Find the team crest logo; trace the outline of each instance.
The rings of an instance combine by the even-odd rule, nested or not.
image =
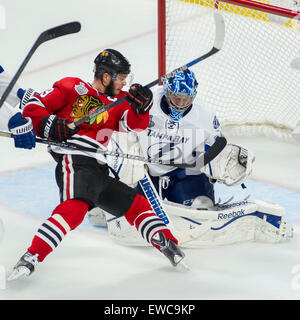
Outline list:
[[[79,85],[75,85],[75,89],[76,91],[79,95],[83,95],[87,94],[88,90],[85,86],[84,83],[80,82],[80,84]]]
[[[166,129],[171,130],[178,130],[179,128],[179,122],[174,121],[170,120],[166,120],[165,125]]]
[[[104,105],[102,101],[97,98],[93,96],[86,95],[82,95],[77,98],[76,102],[72,105],[72,110],[70,116],[70,117],[74,118],[74,121],[77,121],[86,116],[97,110],[101,109]],[[96,122],[96,124],[98,124],[103,121],[104,124],[107,120],[109,116],[107,111],[105,111],[105,112],[96,116],[90,120],[86,122],[91,125]]]
[[[182,151],[179,145],[179,143],[167,142],[160,141],[160,142],[150,145],[147,151],[148,158],[150,159],[166,161],[170,161],[174,162],[182,157]]]

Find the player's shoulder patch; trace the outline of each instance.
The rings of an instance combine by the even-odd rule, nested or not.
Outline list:
[[[83,95],[87,94],[89,90],[88,89],[86,86],[87,85],[83,82],[81,80],[79,84],[75,84],[74,88],[75,90],[80,96]]]
[[[65,77],[56,82],[55,82],[54,86],[62,88],[65,90],[76,90],[80,95],[82,94],[86,94],[88,91],[88,86],[86,83],[86,82],[79,78],[75,77]]]

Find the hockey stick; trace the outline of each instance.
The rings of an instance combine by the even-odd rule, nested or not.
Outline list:
[[[171,72],[166,74],[151,82],[146,85],[147,88],[151,88],[164,80],[172,77],[178,73],[178,72],[183,71],[196,64],[206,59],[211,56],[220,51],[223,45],[225,34],[225,27],[224,20],[221,14],[217,13],[214,13],[214,17],[216,28],[216,34],[213,46],[211,50],[207,53],[174,70]],[[79,120],[68,125],[70,129],[75,129],[79,125],[87,121],[88,121],[102,113],[109,110],[114,107],[126,101],[127,100],[126,95],[120,99],[110,104],[103,106],[99,109],[84,117]]]
[[[171,217],[168,213],[167,209],[170,209],[170,206],[166,206],[165,202],[158,193],[145,167],[144,172],[144,178],[139,181],[139,185],[143,191],[146,198],[150,204],[152,208],[154,213],[166,224],[173,234],[177,239],[180,246],[186,243],[196,239],[207,232],[211,230],[211,222],[209,221],[200,224],[196,227],[187,231],[184,231],[176,229],[173,222],[172,223]],[[183,262],[181,262],[185,268],[190,269],[188,265]],[[184,219],[181,214],[179,217]],[[199,210],[198,215],[199,217]]]
[[[41,44],[45,42],[65,35],[79,32],[81,28],[81,24],[78,22],[69,22],[71,23],[64,24],[47,30],[41,33],[28,53],[18,70],[10,82],[2,96],[0,102],[0,109],[16,83],[27,64],[36,50]]]
[[[219,137],[211,147],[204,153],[198,157],[195,162],[189,164],[181,163],[183,164],[173,162],[171,161],[167,162],[163,162],[162,160],[149,159],[137,155],[122,153],[111,151],[103,150],[99,148],[98,149],[81,146],[73,143],[67,142],[59,142],[43,139],[36,136],[36,142],[52,146],[55,146],[72,150],[87,152],[97,153],[101,153],[106,156],[112,156],[124,158],[130,160],[134,160],[141,161],[147,164],[155,164],[162,165],[171,166],[184,169],[199,167],[200,168],[204,166],[214,159],[225,147],[227,143],[226,139],[223,137]],[[0,136],[5,137],[11,138],[14,136],[8,132],[0,131]]]
[[[162,200],[158,194],[156,188],[155,188],[151,179],[145,167],[144,170],[144,178],[140,180],[139,179],[139,184],[144,193],[145,196],[149,202],[155,214],[167,225],[168,225],[172,232],[174,230],[174,226],[172,224],[170,219],[167,214],[162,202],[160,201]]]
[[[153,211],[156,215],[158,217],[163,221],[165,225],[167,225],[170,230],[173,234],[174,236],[178,238],[178,242],[183,243],[187,241],[186,237],[183,237],[182,232],[178,232],[178,234],[165,209],[161,198],[158,194],[156,189],[145,167],[144,170],[144,178],[139,181],[139,184],[144,193],[144,194],[150,205]],[[182,260],[179,262],[185,269],[190,270],[190,267]]]
[[[118,157],[130,160],[134,160],[141,161],[148,164],[157,164],[162,165],[173,166],[177,168],[194,168],[196,164],[182,164],[170,162],[166,163],[160,160],[148,160],[147,158],[136,155],[116,152],[112,151],[103,150],[99,148],[97,149],[78,145],[73,143],[67,142],[60,142],[49,140],[43,139],[36,136],[36,142],[50,146],[54,146],[71,150],[86,152],[96,153],[100,153],[106,156],[111,156]],[[0,131],[0,136],[5,137],[11,138],[14,136],[8,132]]]

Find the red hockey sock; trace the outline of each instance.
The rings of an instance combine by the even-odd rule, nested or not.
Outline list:
[[[144,213],[151,213],[152,215],[154,214],[150,205],[146,198],[138,194],[135,197],[133,202],[131,206],[124,216],[126,218],[130,225],[134,225],[135,223],[135,221],[139,214]]]
[[[167,239],[171,239],[178,245],[178,241],[172,234],[165,223],[154,213],[147,199],[140,195],[137,195],[134,200],[132,205],[128,211],[126,212],[124,216],[130,224],[135,226],[137,230],[145,240],[153,245],[154,247],[159,248],[158,246],[154,245],[151,241],[154,235],[158,232],[163,232]]]
[[[41,226],[38,230],[32,241],[31,245],[28,249],[29,252],[33,254],[38,254],[38,258],[39,262],[43,261],[47,255],[53,251],[58,245],[62,240],[67,233],[75,228],[80,225],[84,217],[88,210],[89,206],[86,202],[79,200],[67,200],[58,205],[54,210],[51,217],[46,220]]]

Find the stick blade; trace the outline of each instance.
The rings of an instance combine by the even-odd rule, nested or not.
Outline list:
[[[223,47],[223,45],[225,37],[225,24],[224,19],[221,13],[217,12],[214,13],[214,18],[216,29],[216,34],[214,43],[214,47],[219,50]]]
[[[0,109],[4,102],[13,88],[24,69],[34,53],[41,44],[49,40],[62,36],[73,33],[79,32],[81,28],[81,24],[76,21],[57,26],[47,30],[41,33],[28,53],[18,70],[10,82],[2,96],[0,100]]]
[[[54,27],[45,31],[40,35],[38,43],[39,42],[40,43],[62,36],[70,34],[79,32],[81,29],[81,25],[79,22],[75,21],[74,22],[70,22],[65,24]]]

